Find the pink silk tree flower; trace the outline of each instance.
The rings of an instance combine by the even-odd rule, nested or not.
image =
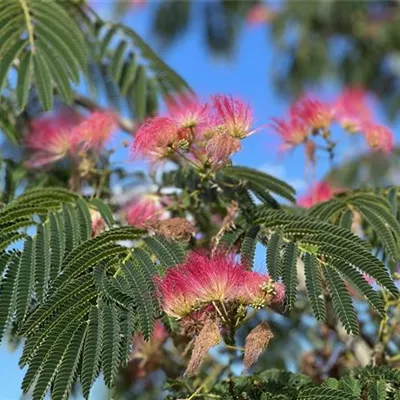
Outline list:
[[[328,183],[323,181],[316,184],[311,188],[310,192],[303,196],[298,200],[298,204],[303,207],[309,208],[318,203],[330,200],[333,196],[336,191]]]
[[[180,265],[169,269],[164,277],[156,277],[155,281],[157,289],[157,293],[163,308],[166,314],[174,318],[180,319],[187,316],[199,306],[199,300],[196,295],[195,291],[193,287],[193,283],[188,282],[184,265]]]
[[[293,110],[292,108],[288,119],[276,118],[271,119],[273,122],[271,126],[275,133],[282,139],[283,143],[283,150],[286,150],[292,147],[294,147],[303,143],[307,140],[311,132],[309,125],[304,122],[304,121],[293,114]]]
[[[105,144],[112,134],[115,128],[115,117],[111,112],[105,111],[103,112],[94,112],[85,120],[73,129],[72,133],[73,139],[77,145],[82,145],[85,150],[92,150],[98,153],[103,149]]]
[[[194,95],[186,94],[170,97],[167,102],[168,117],[174,120],[180,129],[185,128],[189,129],[202,126],[206,123],[209,116],[210,110],[209,104],[200,102]]]
[[[278,305],[283,303],[285,296],[285,289],[283,284],[273,281],[268,275],[264,275],[251,271],[246,271],[246,275],[243,284],[240,289],[239,297],[242,302],[255,308],[263,308],[270,305]]]
[[[213,302],[219,302],[232,301],[237,298],[246,271],[243,266],[234,260],[235,255],[219,253],[213,256],[209,256],[201,253],[191,252],[184,263],[168,270],[166,276],[156,280],[158,290],[164,310],[168,315],[178,318],[182,318],[199,308]]]
[[[68,110],[63,110],[52,116],[40,117],[34,120],[30,124],[30,130],[24,142],[25,148],[31,151],[32,155],[26,163],[32,167],[39,167],[56,162],[74,152],[74,143],[71,131],[81,120],[80,116],[72,111]]]
[[[333,107],[329,104],[321,101],[313,97],[309,96],[303,96],[298,100],[294,103],[292,113],[307,125],[313,130],[326,129],[330,126],[333,120],[334,116],[334,111]]]
[[[165,210],[162,204],[159,196],[151,194],[146,194],[133,200],[132,203],[127,206],[126,213],[126,219],[129,225],[140,227],[144,227],[145,223],[150,220],[155,219],[161,219],[165,217]]]
[[[160,320],[156,320],[151,338],[146,341],[142,333],[134,333],[132,340],[132,351],[130,357],[128,368],[133,370],[133,380],[140,378],[144,378],[161,366],[164,355],[161,348],[168,337],[168,331]]]
[[[233,137],[238,139],[242,139],[248,136],[254,132],[251,129],[253,121],[253,114],[250,106],[241,100],[233,98],[232,96],[218,95],[212,97],[212,106],[214,111],[214,115],[213,119],[219,123],[219,130],[227,133]]]
[[[229,163],[230,157],[241,149],[241,144],[240,140],[233,137],[225,133],[217,133],[207,141],[206,141],[204,153],[206,160],[210,165],[212,170],[216,171],[222,168]]]
[[[180,130],[177,122],[169,117],[154,117],[144,122],[139,129],[134,140],[132,151],[134,156],[142,156],[154,162],[160,161],[173,154],[175,149],[179,148],[179,142],[186,139],[187,131],[186,129]]]
[[[371,122],[364,122],[360,128],[363,133],[367,143],[371,149],[384,152],[385,153],[389,153],[393,150],[394,144],[394,139],[392,131],[387,127],[383,125],[378,124]]]
[[[246,17],[246,22],[250,25],[259,25],[269,21],[273,18],[275,14],[271,12],[271,10],[264,4],[257,4],[253,6],[249,9],[249,10]]]
[[[185,263],[185,270],[188,280],[193,286],[194,292],[201,303],[209,303],[215,301],[225,301],[234,300],[237,296],[238,291],[243,282],[245,270],[243,265],[235,261],[235,254],[230,254],[218,253],[212,256],[209,256],[194,252],[190,254]]]
[[[364,89],[357,87],[348,87],[339,95],[334,104],[335,116],[336,121],[339,122],[342,127],[352,134],[361,130],[361,125],[366,121],[370,121],[372,118],[372,112],[367,102],[367,94]]]
[[[130,0],[130,4],[131,8],[138,9],[142,8],[147,4],[148,0]]]
[[[94,237],[98,235],[104,231],[106,227],[105,221],[104,220],[100,213],[96,210],[91,209],[90,211],[91,221],[91,227],[92,231],[91,236]]]

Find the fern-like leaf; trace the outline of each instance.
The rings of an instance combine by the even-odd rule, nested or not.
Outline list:
[[[21,110],[26,106],[29,88],[35,83],[39,99],[44,109],[51,109],[53,101],[53,87],[54,85],[68,102],[72,99],[68,94],[73,82],[78,83],[80,72],[86,72],[86,53],[83,37],[77,24],[57,2],[50,2],[43,0],[14,0],[2,3],[3,16],[7,17],[3,22],[7,21],[2,35],[0,30],[1,55],[3,55],[0,61],[0,92],[3,87],[10,72],[15,64],[20,66],[17,72],[17,96]],[[63,73],[65,69],[69,74]]]
[[[51,392],[51,398],[54,400],[67,400],[71,391],[72,386],[75,379],[81,355],[81,352],[85,338],[86,333],[86,324],[82,324],[75,333],[67,347],[57,373],[54,380],[54,386]]]
[[[22,254],[20,258],[17,287],[15,292],[16,298],[16,319],[19,323],[24,321],[26,315],[29,307],[34,286],[35,270],[35,258],[33,241],[29,236],[25,242]]]
[[[101,307],[102,309],[102,317],[104,326],[103,343],[101,358],[102,362],[102,371],[103,369],[105,383],[110,387],[112,386],[118,371],[118,367],[120,358],[119,350],[120,332],[120,327],[118,321],[118,314],[116,309],[112,304],[103,303]]]
[[[343,281],[333,268],[329,267],[324,267],[324,273],[328,286],[329,291],[332,297],[332,304],[335,311],[338,316],[340,321],[345,329],[349,334],[356,335],[359,333],[359,329],[357,317],[352,302],[352,300]]]
[[[84,345],[82,359],[81,376],[82,388],[85,398],[89,398],[89,394],[94,381],[98,373],[100,363],[103,344],[103,314],[98,306],[93,306],[89,315],[88,327]]]
[[[51,348],[41,370],[39,372],[37,380],[35,384],[32,396],[34,400],[42,400],[46,394],[56,375],[65,359],[67,353],[71,348],[74,349],[80,338],[81,341],[84,330],[84,325],[76,323],[62,333],[54,343]]]
[[[281,244],[281,240],[278,234],[274,233],[268,241],[267,254],[267,265],[268,271],[271,276],[276,282],[282,274],[282,266],[280,258]]]
[[[305,280],[306,284],[307,292],[314,315],[318,321],[324,321],[326,316],[325,301],[322,286],[322,279],[320,267],[314,255],[309,254],[305,254],[303,259],[304,265]]]
[[[146,340],[150,339],[151,334],[153,330],[154,320],[156,309],[154,305],[154,300],[142,272],[135,263],[127,262],[124,266],[122,270],[132,289],[132,293],[135,299],[134,303],[136,308],[136,313],[138,317],[139,326]]]
[[[285,291],[287,302],[286,306],[288,311],[293,308],[296,299],[297,289],[297,248],[294,242],[290,242],[285,245],[284,250],[282,266],[282,274],[283,282],[285,286]]]
[[[382,299],[379,293],[374,290],[366,280],[364,276],[357,270],[350,265],[343,261],[333,260],[329,263],[350,282],[368,301],[382,317],[385,315],[385,307]]]
[[[38,226],[37,234],[35,240],[35,291],[39,301],[43,301],[44,295],[46,291],[47,286],[50,279],[51,262],[50,253],[50,225],[47,221],[46,223]]]
[[[149,238],[144,239],[146,246],[150,252],[156,256],[162,265],[166,268],[176,265],[184,261],[185,256],[185,252],[181,245],[178,242],[170,241],[160,236],[147,237]]]
[[[295,202],[295,190],[291,186],[284,182],[280,180],[262,172],[246,167],[239,166],[237,167],[228,167],[224,169],[221,173],[225,176],[243,181],[248,183],[250,190],[252,187],[252,183],[256,184],[256,191],[261,184],[265,191],[269,191],[278,195],[292,202]]]
[[[258,235],[260,231],[260,226],[254,226],[249,228],[244,235],[240,251],[241,257],[241,261],[250,268],[253,266],[258,238]]]
[[[2,283],[0,294],[0,343],[3,336],[5,330],[9,322],[14,309],[13,299],[18,280],[19,266],[19,259],[17,254],[13,254],[9,262],[8,268]]]
[[[92,223],[89,209],[88,208],[86,202],[79,198],[76,203],[77,208],[76,211],[78,219],[79,233],[80,241],[82,242],[90,239],[92,232]]]
[[[325,387],[318,387],[312,388],[305,389],[301,391],[298,397],[299,400],[359,400],[358,397],[347,393],[341,390],[337,390]]]

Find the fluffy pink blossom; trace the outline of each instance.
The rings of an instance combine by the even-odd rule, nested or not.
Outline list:
[[[230,157],[241,149],[241,145],[240,140],[233,137],[227,134],[222,133],[218,133],[213,136],[206,142],[205,149],[204,153],[207,160],[213,170],[217,170],[224,167],[229,161]]]
[[[261,3],[262,4],[257,4],[251,7],[246,17],[246,22],[251,25],[257,25],[262,24],[269,21],[273,16],[274,15],[271,11],[266,5]]]
[[[300,144],[304,143],[309,136],[311,132],[309,127],[303,120],[299,118],[293,113],[293,109],[292,108],[287,119],[277,118],[273,118],[272,128],[284,142],[283,149],[287,149]]]
[[[65,109],[52,116],[39,117],[30,123],[30,129],[24,143],[25,147],[33,153],[28,161],[28,165],[34,167],[38,167],[53,163],[63,158],[73,151],[74,144],[71,132],[72,128],[79,124],[81,117],[72,111]]]
[[[143,378],[153,371],[159,368],[160,366],[163,355],[162,351],[162,347],[168,336],[168,332],[163,324],[160,320],[156,320],[151,338],[147,342],[141,333],[135,333],[132,339],[132,351],[130,357],[130,365],[135,364],[134,372],[134,379]]]
[[[331,124],[333,120],[334,116],[334,109],[329,103],[323,102],[313,97],[309,96],[303,96],[297,101],[293,104],[292,114],[301,121],[310,127],[310,128],[315,130],[328,128]]]
[[[316,184],[311,188],[310,192],[303,196],[298,200],[298,204],[303,207],[309,208],[318,203],[330,200],[333,196],[336,191],[328,183],[323,181]]]
[[[231,97],[233,96],[217,95],[212,97],[212,105],[215,115],[215,120],[220,124],[220,129],[235,138],[242,139],[251,134],[252,133],[251,129],[253,121],[253,115],[250,106],[241,100]]]
[[[372,112],[367,101],[367,94],[364,89],[357,87],[348,87],[337,98],[334,105],[335,119],[340,123],[343,128],[352,133],[357,132],[361,130],[361,125],[366,121],[370,121],[372,118]]]
[[[149,119],[139,127],[133,146],[133,155],[140,155],[154,162],[170,159],[175,159],[185,153],[184,160],[188,159],[218,168],[228,161],[229,156],[240,148],[238,140],[244,138],[252,133],[251,128],[253,118],[251,108],[242,101],[229,96],[218,95],[213,97],[211,102],[201,102],[194,96],[186,94],[171,98],[167,102],[167,114]],[[221,140],[222,136],[216,135],[225,135],[226,141]]]
[[[126,219],[128,224],[139,227],[143,227],[146,221],[153,219],[160,219],[164,218],[165,214],[165,210],[162,204],[159,196],[152,194],[145,194],[135,199],[127,206],[126,211]]]
[[[203,254],[192,252],[184,263],[174,268],[169,269],[166,276],[161,280],[157,281],[160,296],[162,299],[164,310],[168,315],[178,318],[184,317],[197,309],[214,301],[220,301],[233,300],[237,294],[239,288],[242,283],[245,270],[242,266],[234,261],[234,255],[218,254],[212,257]]]
[[[73,139],[77,145],[82,145],[84,149],[99,152],[104,146],[106,142],[110,137],[115,127],[115,116],[111,113],[106,111],[104,112],[94,112],[80,124],[73,128],[72,133]]]
[[[381,151],[385,153],[389,153],[393,150],[394,144],[394,140],[392,131],[387,127],[383,125],[377,124],[373,122],[363,122],[360,127],[364,135],[368,145],[375,150]]]
[[[158,291],[165,312],[172,317],[182,318],[214,302],[239,302],[246,305],[255,305],[264,306],[282,301],[284,292],[281,286],[272,282],[269,277],[247,271],[245,266],[235,260],[235,255],[220,253],[210,256],[200,253],[192,252],[184,263],[168,270],[166,277],[156,279]]]
[[[285,295],[285,289],[283,284],[275,282],[267,275],[263,275],[252,271],[246,271],[246,275],[244,280],[244,284],[241,286],[239,296],[243,302],[257,308],[261,308],[267,306],[267,305],[280,304],[284,301]]]
[[[91,219],[92,237],[94,237],[98,235],[105,230],[106,225],[104,220],[100,213],[96,210],[91,209],[90,212]]]
[[[167,99],[168,116],[175,121],[179,128],[193,128],[202,126],[206,123],[208,118],[209,118],[210,108],[209,104],[201,102],[194,95],[186,94],[177,96]]]
[[[130,4],[131,8],[133,8],[137,9],[142,8],[147,4],[147,0],[130,0]]]
[[[199,302],[193,289],[187,281],[184,273],[185,271],[181,265],[173,268],[168,269],[167,274],[162,278],[156,278],[156,282],[159,296],[162,302],[163,308],[166,314],[172,317],[179,319],[188,315],[197,308]]]
[[[173,154],[174,150],[179,147],[179,142],[185,139],[185,135],[189,132],[185,129],[180,131],[177,122],[169,117],[156,117],[146,120],[140,127],[136,135],[133,146],[133,155],[140,155],[153,161],[159,161]]]

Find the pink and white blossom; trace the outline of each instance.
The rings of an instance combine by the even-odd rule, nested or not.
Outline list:
[[[298,200],[298,204],[303,207],[309,208],[318,203],[330,200],[333,197],[337,190],[336,190],[327,182],[323,181],[318,183],[317,183],[312,187],[308,193],[303,196]]]
[[[365,122],[361,124],[360,128],[365,138],[368,145],[372,149],[386,153],[390,153],[393,149],[394,145],[394,136],[391,130],[387,127],[383,125],[372,122]]]
[[[30,125],[30,129],[25,139],[24,144],[25,148],[29,150],[31,154],[27,164],[32,167],[39,167],[57,162],[68,155],[74,153],[74,141],[71,133],[71,129],[78,125],[82,118],[76,113],[68,109],[64,109],[51,116],[40,117],[31,121]]]
[[[150,220],[161,219],[165,217],[165,209],[159,196],[152,194],[145,194],[134,199],[126,208],[126,219],[129,225],[133,225],[137,227],[143,227],[146,222]]]
[[[367,93],[363,88],[357,87],[348,87],[339,95],[334,104],[335,120],[340,123],[342,127],[351,133],[359,132],[361,129],[361,125],[367,121],[372,121],[372,110],[371,110],[367,100]]]

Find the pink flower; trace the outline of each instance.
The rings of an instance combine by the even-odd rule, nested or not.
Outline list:
[[[91,219],[92,237],[94,237],[98,235],[105,230],[106,224],[105,226],[105,222],[100,213],[96,210],[91,209],[90,212]]]
[[[266,306],[283,300],[284,292],[280,284],[276,284],[268,277],[246,270],[245,266],[235,260],[235,254],[218,253],[212,256],[208,256],[200,253],[192,252],[184,263],[168,270],[166,277],[156,279],[159,294],[165,312],[172,317],[183,318],[195,311],[215,302],[223,303],[228,302],[237,302],[246,305]]]
[[[218,122],[220,130],[227,133],[233,137],[239,139],[243,139],[252,133],[251,128],[253,121],[252,111],[249,105],[238,99],[234,99],[232,96],[218,95],[212,97],[212,106],[214,110],[214,118],[213,123]]]
[[[168,269],[167,274],[162,278],[156,278],[155,281],[157,286],[158,294],[162,301],[163,308],[166,314],[172,317],[179,319],[189,315],[197,307],[199,302],[193,289],[190,283],[188,283],[185,274],[185,269],[181,265],[173,268]]]
[[[168,117],[175,121],[179,128],[195,128],[204,125],[207,121],[210,111],[210,106],[206,103],[200,102],[194,95],[185,94],[173,97],[172,97],[167,100]]]
[[[154,329],[151,337],[149,341],[145,341],[142,333],[136,333],[133,337],[133,353],[131,359],[135,358],[140,359],[146,358],[150,355],[166,340],[168,336],[168,332],[163,324],[160,320],[156,320],[154,325]]]
[[[264,22],[268,22],[274,15],[268,7],[264,4],[256,4],[250,8],[246,17],[246,21],[248,24],[255,25],[263,24]]]
[[[140,197],[139,197],[132,202],[127,208],[127,213],[126,217],[128,224],[133,225],[139,227],[143,227],[146,221],[148,221],[151,219],[161,219],[165,216],[164,211],[165,213],[164,207],[163,207],[159,196],[151,194],[146,194]]]
[[[330,200],[333,196],[336,191],[326,182],[320,182],[315,185],[308,194],[304,195],[298,200],[298,204],[303,207],[309,208],[318,203]]]
[[[308,96],[304,96],[294,103],[292,111],[293,115],[298,118],[312,129],[314,130],[323,129],[327,129],[331,124],[333,120],[334,116],[334,110],[332,106],[315,98]]]
[[[131,8],[135,8],[137,9],[142,8],[146,5],[147,1],[148,0],[130,0],[130,4]]]
[[[349,87],[342,92],[337,99],[334,105],[335,115],[335,119],[341,124],[343,128],[352,133],[362,130],[360,125],[366,121],[370,121],[372,117],[372,112],[367,102],[367,94],[364,89],[357,87]]]
[[[185,134],[188,133],[186,129],[180,131],[176,121],[168,117],[157,117],[146,120],[140,127],[136,135],[133,146],[133,155],[140,155],[153,161],[159,161],[166,158],[174,153],[174,149],[178,148],[180,141],[185,139]]]
[[[81,119],[79,115],[69,110],[65,109],[52,116],[48,117],[40,117],[34,120],[30,124],[30,130],[25,140],[24,144],[26,148],[33,152],[27,164],[32,167],[38,167],[53,163],[65,157],[69,154],[73,153],[74,148],[73,138],[71,134],[71,129],[77,125]]]
[[[204,151],[207,161],[210,165],[212,170],[217,170],[222,168],[228,163],[231,156],[235,153],[241,149],[241,145],[240,140],[233,137],[227,134],[221,133],[217,133],[208,140],[205,145],[205,151]]]
[[[184,317],[197,309],[214,301],[223,301],[235,299],[244,277],[245,269],[234,260],[235,255],[218,254],[212,257],[206,256],[208,255],[192,252],[184,263],[168,270],[167,274],[162,280],[158,280],[157,283],[165,312],[169,315],[178,318]]]
[[[130,356],[130,364],[134,363],[135,368],[134,371],[134,378],[143,378],[161,366],[161,361],[163,357],[162,346],[168,337],[168,333],[164,325],[160,320],[155,320],[154,329],[151,337],[147,342],[141,333],[135,333],[132,339],[132,352]]]
[[[360,125],[360,129],[363,133],[368,144],[372,149],[384,152],[385,153],[390,153],[393,149],[394,145],[394,141],[393,134],[391,130],[385,126],[371,122],[365,122]]]
[[[304,121],[294,114],[294,110],[292,108],[288,119],[276,118],[271,119],[273,122],[272,127],[275,132],[280,136],[284,143],[284,150],[304,143],[309,136],[311,132],[309,126]]]
[[[77,145],[81,144],[85,150],[92,150],[98,153],[104,146],[106,142],[110,137],[115,127],[115,118],[111,112],[94,112],[84,121],[72,130],[73,139]]]
[[[255,308],[261,308],[270,305],[283,303],[285,296],[285,289],[283,284],[274,282],[268,275],[264,275],[251,271],[246,271],[246,275],[243,286],[241,286],[239,296],[243,302],[250,305]]]

